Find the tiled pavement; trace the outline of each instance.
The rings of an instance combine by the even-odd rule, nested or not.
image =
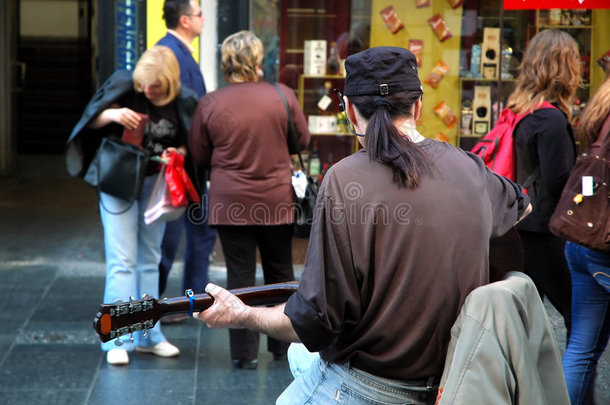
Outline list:
[[[93,192],[79,180],[66,177],[61,156],[20,156],[21,174],[16,177],[0,179],[0,404],[93,405],[140,403],[147,404],[271,404],[291,379],[286,361],[275,362],[265,350],[265,339],[261,339],[258,371],[236,370],[230,366],[227,330],[210,330],[203,324],[191,319],[181,325],[163,326],[164,334],[181,349],[183,355],[174,359],[163,359],[140,353],[133,353],[128,367],[113,367],[106,364],[91,324],[103,294],[104,276],[102,235]],[[610,404],[610,356],[607,351],[600,363],[596,394],[598,404]],[[547,305],[561,348],[565,341],[565,332],[556,312]],[[180,295],[180,268],[171,275],[167,295]],[[210,275],[213,281],[224,284],[224,269],[219,262],[212,267]]]

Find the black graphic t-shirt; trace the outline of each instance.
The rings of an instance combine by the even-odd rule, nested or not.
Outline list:
[[[143,93],[129,92],[118,102],[122,107],[126,107],[140,113],[147,114],[149,117],[142,144],[142,147],[150,152],[151,156],[157,155],[161,155],[163,151],[169,147],[178,147],[186,144],[186,137],[183,130],[181,131],[177,109],[175,100],[161,107],[156,106],[149,102]],[[152,174],[158,171],[158,164],[154,162],[150,162],[147,170],[147,174]]]

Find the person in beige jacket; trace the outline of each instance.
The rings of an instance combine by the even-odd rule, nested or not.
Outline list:
[[[570,401],[564,378],[561,357],[551,324],[534,284],[528,276],[519,272],[510,272],[505,279],[476,289],[468,296],[451,331],[452,335],[437,398],[437,405],[506,404],[569,405]]]

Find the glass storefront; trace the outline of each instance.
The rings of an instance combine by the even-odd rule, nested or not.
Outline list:
[[[263,40],[265,47],[265,74],[268,81],[282,81],[294,89],[309,120],[313,136],[310,152],[319,155],[323,166],[332,164],[357,148],[357,142],[346,131],[338,111],[336,97],[331,93],[332,104],[325,109],[318,103],[331,88],[341,88],[343,82],[342,61],[350,54],[372,46],[388,45],[408,48],[418,56],[420,77],[424,87],[424,112],[418,128],[423,135],[448,142],[468,149],[494,125],[494,121],[513,88],[522,54],[530,38],[542,29],[557,28],[569,32],[579,44],[583,66],[583,87],[578,93],[573,106],[575,120],[589,97],[606,77],[603,68],[597,63],[610,48],[610,9],[596,9],[504,10],[502,0],[479,1],[465,0],[410,0],[397,2],[356,0],[351,1],[273,0],[250,0],[250,28]]]
[[[217,4],[215,55],[197,55],[203,66],[219,69],[220,45],[226,36],[241,29],[251,29],[262,39],[265,48],[264,71],[268,82],[282,81],[294,90],[308,118],[313,137],[309,152],[319,156],[322,170],[358,149],[358,142],[347,130],[332,89],[343,90],[343,62],[348,55],[373,46],[387,45],[408,48],[418,56],[419,75],[424,87],[423,115],[417,128],[424,136],[445,141],[469,150],[492,126],[513,88],[522,54],[529,40],[542,29],[557,28],[570,33],[579,45],[583,69],[583,85],[573,103],[574,125],[588,99],[604,79],[605,73],[598,61],[610,59],[610,9],[504,9],[503,5],[533,4],[542,0],[407,0],[396,2],[372,0],[252,0],[248,2],[233,0]],[[165,28],[161,18],[162,0],[117,0],[112,7],[99,7],[99,61],[115,61],[113,66],[100,62],[100,75],[102,80],[118,67],[129,67],[143,49],[142,31],[147,30],[150,41],[164,34]],[[227,85],[217,69],[218,88]],[[147,24],[141,16],[145,7],[149,16]],[[333,103],[318,103],[328,95]],[[601,4],[605,1],[587,0],[587,4]],[[568,3],[573,0],[558,0],[552,4]],[[201,39],[202,43],[212,39],[209,34]]]

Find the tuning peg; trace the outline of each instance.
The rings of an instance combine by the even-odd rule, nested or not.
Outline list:
[[[123,345],[123,341],[119,338],[117,338],[116,340],[115,338],[114,345],[118,347],[119,347]]]
[[[132,342],[134,342],[134,336],[133,332],[131,333],[130,334],[130,342],[134,343]]]
[[[136,300],[134,296],[130,296],[129,299],[131,301],[135,301]]]
[[[120,299],[116,299],[115,298],[114,303],[118,305],[123,303],[124,302]]]
[[[142,295],[142,299],[148,299],[152,297],[147,293],[146,293]]]

